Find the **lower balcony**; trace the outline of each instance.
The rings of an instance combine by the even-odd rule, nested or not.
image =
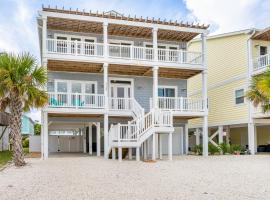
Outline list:
[[[158,108],[162,110],[168,110],[172,111],[174,116],[200,116],[205,115],[206,111],[205,106],[203,99],[197,98],[177,97],[158,97]],[[152,108],[153,106],[152,99],[150,99],[150,107]]]

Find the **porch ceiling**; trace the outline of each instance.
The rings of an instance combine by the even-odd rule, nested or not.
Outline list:
[[[61,118],[59,117],[63,118],[61,117],[66,118],[92,118],[96,119],[99,118],[103,118],[104,116],[105,115],[97,114],[76,114],[60,113],[48,113],[48,117],[55,117],[59,118],[57,117]]]
[[[43,11],[55,13],[59,13],[75,15],[92,16],[92,17],[116,19],[118,20],[129,21],[141,22],[151,24],[157,24],[168,25],[178,27],[184,27],[198,29],[207,29],[210,25],[203,25],[191,23],[186,23],[169,20],[169,21],[151,18],[141,18],[127,16],[117,13],[113,11],[105,13],[96,13],[81,11],[75,10],[77,11],[61,9],[46,7],[48,8],[43,7]],[[53,17],[48,17],[47,24],[48,29],[49,29],[78,32],[84,32],[89,33],[89,32],[102,34],[103,30],[102,23],[87,21],[78,20]],[[112,35],[148,38],[152,38],[152,31],[150,27],[140,27],[117,24],[110,23],[108,27],[108,34]],[[198,33],[190,32],[186,32],[166,30],[158,30],[158,39],[162,40],[181,41],[189,41],[198,35]]]
[[[257,40],[259,40],[270,41],[270,27],[267,28],[255,34],[252,38],[252,39]]]
[[[103,65],[99,63],[76,62],[70,61],[65,61],[49,60],[47,65],[47,69],[50,71],[61,71],[74,72],[97,73],[103,73]],[[108,69],[109,69],[109,74],[118,75],[122,75],[145,76],[150,77],[153,75],[152,71],[152,67],[145,66],[125,65],[121,65],[111,64]],[[172,78],[187,79],[201,72],[200,70],[176,69],[178,68],[164,68],[160,67],[159,70],[159,77],[168,78]]]

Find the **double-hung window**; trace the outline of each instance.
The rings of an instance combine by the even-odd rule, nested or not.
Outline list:
[[[244,89],[238,89],[236,90],[235,91],[235,104],[238,105],[245,103],[244,102],[245,94],[244,93]]]

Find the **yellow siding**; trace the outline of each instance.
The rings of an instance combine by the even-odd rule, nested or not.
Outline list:
[[[257,145],[264,145],[269,144],[270,140],[270,126],[258,126],[257,129]]]
[[[245,34],[240,34],[236,35],[209,39],[207,41],[207,53],[208,75],[208,87],[209,109],[209,126],[213,126],[246,121],[248,120],[248,104],[240,105],[235,105],[235,100],[234,93],[235,89],[245,88],[246,90],[247,84],[248,62],[247,42],[248,36]],[[201,87],[201,74],[200,74],[188,80],[188,94],[193,97],[198,96],[198,92]],[[200,41],[197,41],[190,44],[189,49],[196,51],[200,50]],[[190,127],[199,126],[201,123],[201,119],[190,120]],[[242,79],[233,78],[242,76]]]

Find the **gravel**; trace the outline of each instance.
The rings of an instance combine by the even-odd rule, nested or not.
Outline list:
[[[203,200],[216,199],[220,200],[225,199],[270,199],[270,155],[242,156],[211,156],[207,158],[192,156],[188,156],[174,157],[172,162],[164,160],[153,163],[149,163],[124,160],[122,163],[115,161],[94,157],[90,157],[79,154],[70,155],[62,154],[58,154],[45,161],[36,158],[28,159],[28,165],[22,168],[18,168],[11,166],[0,172],[0,200],[27,199],[55,199],[59,200],[64,199],[127,199],[131,200],[136,199],[189,199],[198,199]]]

